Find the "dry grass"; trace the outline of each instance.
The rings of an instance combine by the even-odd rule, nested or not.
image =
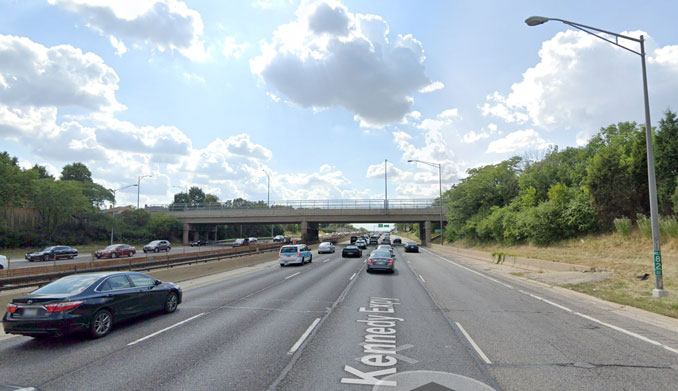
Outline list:
[[[617,303],[636,307],[673,317],[678,319],[678,239],[670,239],[662,241],[662,254],[664,282],[664,289],[669,292],[669,296],[661,299],[652,298],[652,290],[655,286],[651,240],[634,231],[629,237],[624,237],[616,233],[603,235],[589,236],[578,239],[567,240],[548,247],[540,247],[529,245],[506,246],[485,244],[454,243],[458,246],[485,251],[501,251],[525,257],[558,262],[577,264],[593,267],[597,270],[608,270],[614,272],[613,276],[602,281],[572,285],[565,285],[565,287]],[[644,281],[635,278],[645,273],[651,274],[649,278]]]

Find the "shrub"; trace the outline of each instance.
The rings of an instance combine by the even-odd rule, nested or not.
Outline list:
[[[663,237],[678,238],[678,219],[674,216],[662,216],[659,220],[659,224],[660,232]]]
[[[652,232],[651,223],[651,219],[646,216],[638,213],[637,218],[637,224],[640,231],[643,235],[647,237],[651,237]]]
[[[615,218],[613,222],[616,230],[620,235],[627,237],[631,234],[632,226],[632,222],[629,218],[625,217],[621,217],[623,218]]]

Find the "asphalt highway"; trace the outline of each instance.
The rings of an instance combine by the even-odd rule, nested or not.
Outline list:
[[[395,274],[365,273],[365,258],[341,258],[339,246],[335,254],[319,255],[315,252],[311,264],[281,268],[273,262],[250,273],[196,286],[184,292],[184,302],[174,314],[153,316],[117,325],[111,334],[97,341],[78,336],[52,340],[36,340],[23,336],[0,340],[0,383],[38,387],[42,390],[275,390],[551,390],[675,390],[678,384],[678,338],[657,327],[619,316],[523,282],[490,274],[460,259],[423,250],[419,253],[405,253],[398,248]]]
[[[180,246],[172,247],[170,254],[185,253],[191,253],[203,251],[207,251],[226,248],[230,248],[230,246],[216,245],[209,245],[205,246],[196,247],[186,246]],[[48,265],[53,265],[55,261],[38,261],[30,262],[25,259],[13,258],[11,260],[10,269],[19,268]],[[86,263],[98,260],[89,253],[81,253],[73,259],[60,259],[56,261],[56,264],[61,264]],[[137,247],[137,253],[130,258],[144,258],[147,256],[143,251],[143,246]],[[162,255],[166,253],[162,251],[157,254],[153,253],[148,253],[148,256]],[[106,260],[110,258],[105,258],[102,260]]]

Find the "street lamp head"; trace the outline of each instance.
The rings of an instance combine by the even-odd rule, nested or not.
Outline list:
[[[550,20],[550,18],[538,16],[531,16],[525,20],[525,23],[529,26],[534,26],[543,24]]]
[[[411,159],[407,161],[410,163],[414,161],[414,160]]]

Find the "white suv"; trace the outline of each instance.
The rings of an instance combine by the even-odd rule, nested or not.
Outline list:
[[[8,269],[8,261],[6,256],[0,255],[0,269]]]

